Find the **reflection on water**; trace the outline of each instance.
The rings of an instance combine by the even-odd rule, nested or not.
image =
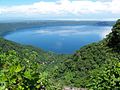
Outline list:
[[[32,45],[35,46],[42,48],[45,50],[48,50],[53,51],[59,53],[72,53],[76,50],[85,45],[94,42],[96,42],[102,39],[111,31],[111,27],[95,26],[87,26],[83,25],[85,26],[57,26],[52,27],[36,28],[26,29],[21,31],[17,31],[9,34],[5,36],[6,39],[14,41],[19,43]]]

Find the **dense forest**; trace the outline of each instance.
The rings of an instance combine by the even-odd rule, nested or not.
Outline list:
[[[92,90],[119,90],[120,88],[120,20],[118,20],[114,26],[113,25],[112,31],[106,38],[99,42],[90,44],[83,47],[79,50],[78,50],[72,55],[67,55],[61,54],[63,55],[56,54],[52,52],[45,52],[44,50],[30,46],[21,45],[11,41],[5,40],[4,38],[0,38],[0,90],[46,90],[44,89],[51,90],[61,90],[65,86],[73,87],[86,88]],[[5,32],[5,31],[0,29],[1,31],[1,36],[6,33]],[[6,26],[0,24],[0,28],[4,29],[5,27]],[[6,28],[10,27],[9,24]],[[9,29],[7,30],[11,30],[13,29]]]
[[[60,81],[63,80],[65,84],[72,86],[88,88],[94,90],[119,90],[120,88],[120,68],[119,64],[120,54],[120,46],[119,48],[120,42],[120,20],[118,20],[114,26],[113,25],[112,31],[105,39],[97,43],[93,43],[83,47],[80,50],[76,51],[76,53],[62,63],[60,64],[63,66],[58,68],[60,69],[56,70],[58,74],[53,77],[58,77],[58,78]]]

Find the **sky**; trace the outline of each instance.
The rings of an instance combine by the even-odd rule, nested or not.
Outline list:
[[[120,19],[120,0],[0,0],[0,20],[35,20],[117,20],[119,17]]]

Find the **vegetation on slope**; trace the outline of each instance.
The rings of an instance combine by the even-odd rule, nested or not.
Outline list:
[[[54,53],[50,52],[46,52],[38,48],[35,48],[31,46],[26,46],[15,43],[11,41],[6,40],[2,38],[0,38],[0,90],[6,90],[4,89],[13,90],[38,90],[43,86],[49,90],[60,90],[59,87],[60,87],[59,83],[54,83],[50,75],[49,74],[52,69],[61,62],[69,56],[67,55],[58,55]],[[26,79],[25,73],[29,75],[28,76]],[[20,80],[20,81],[18,80],[19,78]],[[43,85],[40,84],[42,83]],[[17,70],[19,71],[16,71]]]
[[[120,76],[120,71],[118,63],[120,58],[120,50],[119,52],[120,47],[119,42],[120,44],[120,21],[119,19],[115,25],[114,25],[111,33],[103,40],[97,43],[94,43],[83,47],[79,50],[73,55],[68,59],[63,62],[65,63],[61,63],[61,66],[57,68],[60,68],[55,70],[58,74],[56,74],[52,77],[54,78],[58,77],[58,81],[62,81],[66,85],[80,87],[85,87],[90,88],[94,90],[101,90],[112,89],[120,88],[120,85],[118,84]],[[104,74],[101,74],[102,73]],[[107,79],[104,79],[105,78]],[[111,82],[112,81],[114,82]]]
[[[18,56],[20,55],[18,54],[14,51],[8,51],[8,52],[0,54],[0,62],[1,60],[0,65],[0,90],[40,90],[44,89],[45,90],[45,89],[50,90],[59,90],[59,86],[58,88],[57,85],[56,85],[49,79],[50,77],[48,74],[48,72],[44,71],[44,73],[41,69],[42,65],[39,64],[36,60],[37,53],[33,51],[33,52],[30,53],[26,52],[25,51],[25,56],[23,58]]]
[[[46,65],[44,66],[49,65],[51,66],[52,65],[58,64],[56,63],[61,62],[69,56],[71,55],[56,54],[52,52],[46,52],[43,50],[42,49],[30,46],[29,46],[18,44],[14,42],[7,40],[6,40],[2,38],[0,38],[0,46],[2,49],[0,52],[6,52],[10,50],[14,50],[18,53],[20,57],[24,57],[24,51],[29,52],[30,52],[34,51],[38,53],[37,60],[40,64],[44,63]]]
[[[60,63],[64,61],[69,55],[58,55],[54,53],[50,52],[46,52],[38,48],[35,48],[31,46],[26,46],[15,43],[11,41],[6,40],[2,38],[0,38],[0,90],[6,90],[4,89],[13,90],[41,90],[41,88],[44,88],[50,90],[61,90],[61,85],[60,87],[59,83],[54,83],[54,81],[49,74],[54,68],[56,66]]]
[[[119,59],[115,59],[111,58],[110,60],[110,57],[108,61],[107,59],[107,63],[102,65],[102,67],[96,68],[97,69],[91,71],[90,73],[91,75],[89,79],[89,84],[86,86],[92,90],[120,90],[120,61]]]
[[[61,90],[62,85],[63,86],[71,86],[87,88],[94,90],[109,90],[120,89],[120,83],[119,85],[120,79],[120,64],[119,57],[120,59],[120,54],[119,50],[120,50],[119,46],[120,34],[120,21],[119,19],[115,25],[114,25],[111,33],[103,40],[97,43],[90,44],[81,48],[80,50],[76,51],[76,53],[71,56],[65,55],[58,55],[54,53],[48,52],[44,52],[43,50],[30,46],[26,46],[22,45],[0,38],[0,90],[30,90],[40,90],[45,88],[48,90]]]

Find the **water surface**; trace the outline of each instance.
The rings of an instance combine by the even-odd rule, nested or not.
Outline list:
[[[10,40],[23,44],[31,45],[42,48],[43,49],[47,51],[52,51],[58,53],[72,53],[79,49],[83,46],[89,44],[93,42],[96,42],[102,40],[111,30],[111,26],[101,26],[95,25],[97,26],[81,25],[73,26],[59,26],[47,27],[31,28],[27,29],[19,30],[15,32],[12,32],[5,36],[6,39]]]

